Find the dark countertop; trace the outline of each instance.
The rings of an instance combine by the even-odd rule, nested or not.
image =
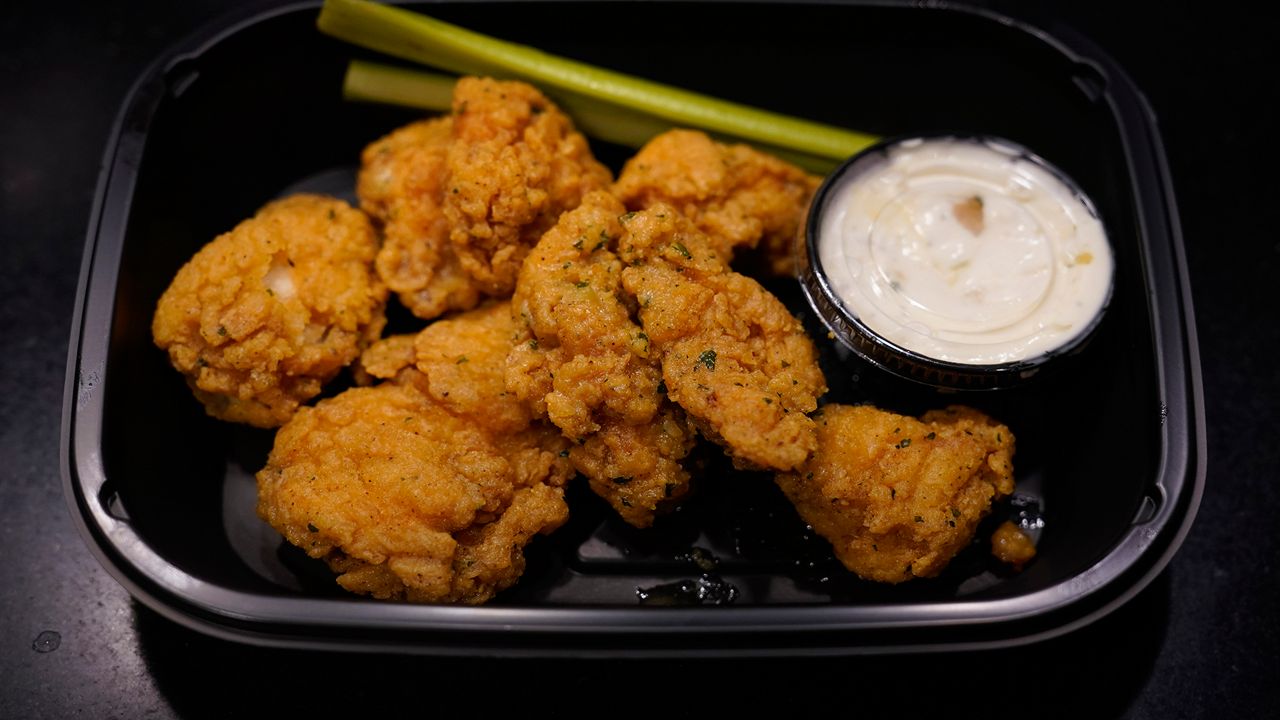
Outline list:
[[[172,623],[140,605],[100,567],[75,530],[62,495],[59,437],[67,343],[84,238],[101,158],[117,108],[130,85],[151,59],[172,42],[241,1],[79,3],[77,8],[20,0],[0,17],[0,254],[7,276],[0,288],[0,333],[6,349],[0,380],[0,511],[5,562],[0,573],[0,707],[5,717],[223,717],[254,709],[311,717],[342,712],[459,707],[605,711],[631,701],[648,712],[678,715],[782,707],[801,715],[836,709],[866,717],[903,713],[998,717],[1178,718],[1280,716],[1280,582],[1277,578],[1280,446],[1275,440],[1280,376],[1270,365],[1280,350],[1270,291],[1280,274],[1280,237],[1261,222],[1280,193],[1273,171],[1275,110],[1262,105],[1278,56],[1263,24],[1189,5],[1089,3],[986,4],[1070,24],[1110,52],[1145,91],[1160,119],[1181,212],[1199,333],[1209,446],[1207,488],[1195,525],[1171,565],[1135,599],[1101,621],[1071,634],[1027,647],[970,654],[834,659],[699,661],[498,661],[338,655],[252,648],[205,637]],[[605,705],[573,702],[608,692]],[[640,689],[656,699],[617,697]]]

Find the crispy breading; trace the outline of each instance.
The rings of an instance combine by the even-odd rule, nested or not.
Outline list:
[[[460,79],[455,88],[450,116],[408,125],[369,145],[363,153],[357,191],[363,207],[382,225],[387,240],[378,258],[378,270],[407,307],[420,318],[431,319],[448,311],[472,308],[485,297],[509,297],[524,258],[543,232],[552,226],[562,212],[576,206],[586,192],[609,185],[611,173],[592,157],[587,142],[562,112],[533,87],[519,82],[470,77]]]
[[[693,447],[694,434],[681,413],[663,394],[661,373],[645,333],[631,318],[633,310],[619,285],[622,265],[610,247],[623,232],[618,218],[626,209],[606,192],[589,193],[580,207],[561,216],[559,223],[545,234],[523,266],[511,307],[518,320],[517,338],[508,362],[507,387],[540,415],[545,415],[576,444],[569,455],[575,467],[589,478],[592,488],[609,502],[629,523],[644,528],[652,523],[655,515],[678,501],[688,491],[689,475],[679,463]]]
[[[266,467],[259,474],[259,514],[292,543],[330,564],[343,588],[380,598],[430,602],[482,603],[515,582],[524,569],[523,548],[534,535],[552,531],[568,519],[562,488],[573,472],[565,453],[570,444],[553,426],[532,420],[524,404],[503,390],[505,360],[514,327],[508,303],[504,301],[434,323],[416,336],[394,336],[371,347],[362,362],[370,376],[392,379],[372,388],[355,388],[303,411],[279,431]]]
[[[434,322],[415,335],[399,335],[386,338],[374,344],[362,355],[360,365],[372,377],[410,383],[456,415],[467,417],[494,433],[516,432],[528,426],[532,416],[525,403],[505,388],[506,360],[514,341],[516,326],[511,316],[511,304],[507,301],[494,301],[474,310]]]
[[[156,345],[167,351],[172,365],[187,377],[188,383],[211,416],[261,427],[276,427],[287,421],[301,404],[319,394],[323,385],[358,357],[362,349],[379,335],[385,323],[386,289],[372,269],[378,241],[367,216],[340,200],[314,195],[298,195],[268,204],[254,216],[204,246],[178,273],[158,302],[151,328]]]
[[[430,602],[482,603],[516,582],[524,568],[523,546],[536,534],[551,532],[568,517],[562,486],[569,472],[554,450],[526,442],[524,450],[536,450],[535,457],[513,452],[470,420],[453,415],[409,385],[386,383],[372,388],[355,388],[302,410],[279,431],[265,468],[258,473],[259,514],[290,542],[331,565],[344,589],[378,598]]]
[[[696,130],[675,129],[652,139],[626,163],[612,190],[633,211],[649,208],[660,202],[674,206],[710,237],[713,249],[727,263],[736,249],[762,247],[767,272],[781,276],[794,275],[793,246],[804,223],[808,205],[821,180],[780,159],[741,144],[725,145]]]
[[[375,261],[378,274],[406,307],[419,317],[432,318],[449,311],[473,307],[480,301],[480,293],[461,268],[449,241],[449,228],[442,209],[445,191],[447,150],[452,134],[452,117],[446,117],[416,122],[398,129],[364,149],[357,181],[357,192],[361,206],[381,227],[384,241]]]
[[[682,463],[695,444],[697,434],[678,407],[667,402],[650,422],[631,424],[607,417],[601,420],[600,429],[586,437],[584,442],[570,449],[570,459],[575,469],[588,479],[590,489],[610,504],[623,520],[635,527],[650,527],[658,516],[675,508],[691,490],[691,476]]]
[[[646,210],[628,214],[618,252],[628,266],[622,273],[622,287],[635,297],[642,326],[659,358],[669,397],[687,412],[704,436],[724,446],[738,466],[788,470],[804,462],[817,446],[814,422],[805,415],[813,411],[827,386],[813,345],[800,323],[787,308],[756,281],[729,269],[714,248],[715,242],[669,205],[660,202]]]
[[[454,133],[448,156],[449,189],[443,209],[451,227],[450,239],[463,267],[487,295],[510,296],[524,257],[545,231],[554,225],[563,211],[576,207],[585,193],[607,187],[613,175],[592,156],[586,139],[575,130],[571,120],[533,86],[517,82],[500,82],[490,79],[460,78],[453,99]]]
[[[990,512],[992,503],[1012,493],[1015,440],[1009,429],[979,411],[958,406],[927,413],[918,420],[867,406],[826,405],[822,410],[818,426],[819,450],[813,458],[793,472],[777,474],[776,481],[805,521],[832,544],[837,559],[861,578],[896,584],[917,577],[934,577],[972,540],[979,521]]]
[[[400,334],[385,337],[371,344],[361,355],[358,361],[353,367],[358,385],[366,386],[376,384],[378,379],[389,379],[397,377],[400,373],[411,369],[415,370],[416,354],[415,344],[416,334]]]

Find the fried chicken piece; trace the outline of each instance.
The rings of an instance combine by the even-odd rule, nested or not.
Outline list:
[[[318,395],[325,383],[358,357],[362,349],[382,332],[388,291],[372,270],[378,240],[367,216],[340,200],[314,195],[298,195],[268,204],[254,216],[207,244],[181,269],[158,302],[151,329],[156,344],[166,352],[211,416],[261,427],[277,427],[291,418],[300,404]]]
[[[658,516],[674,509],[691,491],[691,476],[682,463],[695,446],[696,432],[678,407],[666,402],[652,420],[646,423],[630,424],[608,417],[602,418],[599,430],[586,437],[584,442],[570,450],[570,459],[575,469],[588,479],[591,490],[609,503],[624,521],[637,528],[650,527]]]
[[[510,301],[492,301],[487,305],[431,324],[416,335],[389,337],[369,348],[362,359],[387,353],[386,364],[377,370],[398,384],[411,385],[455,416],[466,419],[485,431],[508,459],[529,456],[516,467],[541,467],[546,453],[555,453],[555,474],[563,480],[572,473],[566,460],[569,443],[553,426],[533,416],[526,403],[505,388],[506,361],[517,333]],[[411,356],[401,346],[406,339],[411,340]]]
[[[640,528],[652,524],[655,513],[674,505],[688,490],[689,474],[680,464],[695,444],[691,419],[704,435],[727,447],[741,466],[790,469],[804,461],[817,445],[814,423],[804,415],[816,408],[816,397],[827,389],[811,343],[787,308],[754,281],[729,270],[708,237],[667,204],[634,213],[606,193],[594,193],[544,236],[524,265],[512,304],[525,328],[508,360],[507,387],[579,444],[570,454],[575,466],[626,521]],[[642,327],[631,318],[638,313]]]
[[[382,225],[386,239],[377,264],[380,275],[414,314],[428,320],[448,311],[473,308],[485,296],[504,297],[511,295],[523,259],[541,235],[555,223],[562,212],[576,206],[586,192],[608,186],[612,174],[592,157],[587,142],[562,112],[533,87],[523,83],[471,77],[460,79],[455,87],[451,116],[409,124],[364,149],[357,190],[363,208]]]
[[[302,410],[279,431],[265,468],[258,473],[259,514],[291,543],[329,564],[346,590],[379,598],[426,602],[479,604],[516,582],[524,568],[523,548],[534,535],[553,531],[568,519],[562,486],[570,471],[554,449],[526,441],[521,452],[513,452],[512,441],[497,440],[469,419],[457,417],[409,385],[386,383],[370,388],[355,388]],[[564,441],[545,433],[536,439]]]
[[[737,248],[762,248],[768,273],[780,276],[794,276],[793,246],[803,225],[810,201],[821,180],[786,162],[742,144],[728,145],[716,142],[700,131],[676,129],[653,138],[625,165],[612,189],[631,211],[642,210],[661,202],[674,206],[707,234],[717,255],[727,264]]]
[[[1012,493],[1014,486],[1012,459],[1016,442],[1008,428],[976,410],[957,406],[927,413],[918,420],[866,406],[825,405],[818,427],[819,449],[814,457],[793,472],[777,474],[775,481],[795,506],[801,517],[831,543],[838,559],[861,578],[895,584],[915,577],[935,577],[973,538],[979,521],[990,512],[992,503]]]
[[[695,437],[682,412],[663,396],[661,373],[645,333],[631,319],[633,310],[620,285],[622,266],[610,245],[623,233],[618,218],[626,209],[606,192],[590,193],[578,208],[561,216],[559,223],[545,234],[523,266],[511,306],[518,320],[517,340],[508,360],[507,387],[540,416],[544,415],[576,444],[569,455],[574,467],[588,478],[593,490],[609,502],[627,522],[638,527],[651,526],[655,515],[674,505],[688,491],[689,475],[679,463],[691,451]]]
[[[399,335],[385,338],[372,346],[361,356],[361,366],[370,376],[414,385],[440,405],[456,415],[469,418],[493,434],[517,432],[529,426],[533,417],[529,407],[505,388],[506,359],[512,347],[517,327],[512,318],[510,301],[493,301],[483,307],[445,319],[437,320],[415,335]]]
[[[508,302],[490,305],[431,325],[416,336],[393,336],[370,347],[361,361],[370,376],[392,379],[372,388],[354,388],[304,411],[279,431],[266,467],[259,474],[259,514],[291,542],[330,564],[343,588],[379,598],[431,602],[482,603],[515,582],[524,570],[523,548],[535,534],[552,532],[568,518],[562,488],[573,472],[566,455],[569,444],[554,427],[532,420],[526,406],[503,389],[505,362],[514,327]]]
[[[445,192],[447,151],[452,134],[452,117],[443,117],[410,124],[369,145],[362,153],[362,164],[357,180],[357,193],[362,208],[380,225],[383,235],[383,245],[376,257],[376,268],[380,277],[408,309],[419,317],[430,319],[448,311],[474,307],[480,300],[480,292],[461,267],[449,241],[449,227],[442,208]]]
[[[724,446],[740,467],[789,470],[804,462],[817,447],[815,424],[806,414],[816,409],[817,398],[826,392],[826,380],[818,365],[815,348],[798,321],[778,299],[752,279],[728,269],[711,239],[669,205],[658,203],[647,210],[628,214],[618,254],[629,265],[622,273],[622,286],[637,299],[642,326],[660,359],[668,396],[688,413],[704,436]]]
[[[362,354],[353,368],[355,379],[359,386],[368,386],[376,384],[379,379],[395,379],[401,372],[416,371],[415,365],[416,361],[415,334],[400,334],[385,337],[370,345]]]
[[[454,139],[449,151],[450,190],[443,208],[452,228],[450,238],[463,267],[488,295],[511,295],[524,257],[545,231],[555,225],[561,213],[578,205],[585,192],[608,187],[613,175],[592,156],[586,139],[576,131],[570,119],[536,89],[524,83],[465,77],[459,81],[453,101]]]

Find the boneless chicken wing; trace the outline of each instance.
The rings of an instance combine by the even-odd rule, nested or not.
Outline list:
[[[814,423],[806,414],[816,409],[818,397],[827,391],[825,378],[819,367],[815,349],[800,323],[777,298],[754,280],[729,269],[708,236],[670,206],[660,202],[646,210],[627,214],[618,254],[629,265],[622,273],[622,286],[635,298],[642,327],[660,361],[669,397],[687,412],[704,436],[722,445],[739,466],[788,470],[805,461],[818,445]]]
[[[442,603],[482,603],[517,581],[524,569],[524,548],[536,534],[552,532],[569,517],[562,487],[573,472],[564,454],[569,444],[554,427],[531,420],[522,403],[502,394],[504,363],[513,328],[507,303],[500,303],[431,325],[420,336],[394,336],[370,348],[362,362],[371,376],[392,378],[378,385],[351,389],[302,411],[279,431],[265,468],[258,473],[259,514],[293,544],[328,563],[345,589],[379,598]]]
[[[551,425],[534,417],[527,404],[505,388],[506,360],[517,332],[509,301],[492,301],[480,308],[432,323],[415,335],[398,335],[383,339],[366,350],[360,361],[372,376],[390,379],[398,384],[411,386],[456,417],[463,418],[487,433],[511,464],[521,482],[532,482],[541,477],[553,477],[558,487],[572,472],[567,460],[569,442]],[[553,457],[552,467],[546,464]]]
[[[361,357],[361,368],[372,377],[412,384],[438,404],[456,415],[467,418],[495,434],[517,432],[531,425],[532,414],[526,405],[504,387],[506,362],[516,331],[509,301],[491,301],[484,306],[462,314],[433,322],[417,334],[390,336],[374,344]]]
[[[420,121],[398,129],[364,149],[357,185],[361,206],[379,225],[383,235],[383,244],[377,255],[376,266],[379,276],[407,308],[419,317],[432,318],[450,310],[474,307],[480,300],[480,291],[462,269],[449,243],[449,228],[442,209],[445,193],[447,149],[452,130],[452,118],[446,117]]]
[[[152,325],[154,340],[181,373],[211,416],[261,427],[277,427],[292,417],[299,405],[318,395],[324,383],[357,358],[364,347],[379,335],[385,323],[386,289],[372,269],[378,243],[368,217],[340,200],[314,195],[299,195],[268,204],[255,215],[206,245],[181,269],[158,302]]]
[[[730,145],[714,141],[703,132],[678,128],[653,138],[625,165],[612,190],[632,211],[646,209],[660,202],[670,205],[690,219],[709,238],[715,253],[727,263],[738,249],[760,247],[765,260],[765,270],[771,274],[790,277],[793,273],[792,250],[819,179],[780,159],[741,144]]]
[[[369,145],[364,151],[357,190],[362,206],[382,227],[386,240],[376,262],[380,275],[414,314],[428,320],[448,311],[473,308],[485,297],[509,297],[526,253],[563,212],[576,206],[587,191],[608,186],[612,174],[592,157],[585,138],[575,130],[567,116],[529,84],[470,77],[457,81],[450,116],[410,124]]]
[[[787,470],[803,462],[817,446],[813,421],[806,417],[826,388],[814,349],[798,321],[758,283],[729,269],[710,238],[672,207],[663,203],[632,213],[606,193],[594,193],[545,235],[524,265],[512,305],[523,328],[508,362],[508,387],[578,444],[571,452],[575,466],[629,523],[643,527],[651,524],[655,513],[677,502],[687,491],[689,473],[680,465],[694,444],[691,420],[705,436],[724,446],[741,466]]]
[[[652,524],[655,514],[677,502],[688,490],[689,474],[679,463],[693,447],[694,433],[682,414],[663,394],[661,371],[644,332],[632,319],[633,305],[620,286],[622,266],[612,248],[623,232],[619,219],[626,209],[607,193],[590,193],[580,207],[563,215],[558,224],[544,235],[523,266],[512,303],[518,330],[508,364],[507,386],[540,416],[544,415],[574,443],[569,456],[575,467],[587,477],[593,490],[608,501],[631,524],[642,527]]]
[[[973,538],[979,521],[989,514],[992,503],[1011,494],[1014,488],[1012,461],[1016,441],[1008,428],[976,410],[955,406],[927,413],[918,420],[868,406],[825,405],[818,422],[819,448],[814,457],[793,472],[777,474],[776,482],[795,506],[801,517],[831,543],[838,559],[861,578],[896,584],[917,577],[935,577]]]

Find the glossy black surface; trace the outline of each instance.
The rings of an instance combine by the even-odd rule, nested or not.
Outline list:
[[[339,659],[306,653],[261,651],[198,637],[138,607],[101,571],[72,529],[58,488],[57,428],[71,299],[97,159],[118,100],[146,61],[172,39],[165,33],[197,26],[222,8],[190,3],[181,7],[90,8],[78,15],[20,6],[4,19],[4,63],[14,79],[4,90],[4,250],[7,268],[2,315],[8,346],[3,377],[3,505],[7,563],[1,593],[5,708],[19,717],[110,716],[220,716],[232,713],[255,689],[270,691],[267,706],[316,712],[361,703],[376,707],[434,701],[433,687],[450,699],[483,692],[495,709],[526,706],[531,696],[566,688],[565,697],[583,697],[590,689],[625,684],[633,671],[697,681],[705,706],[723,711],[763,706],[771,698],[795,708],[847,707],[852,695],[866,714],[884,714],[906,697],[918,711],[961,712],[975,688],[985,716],[1186,717],[1275,713],[1276,581],[1268,571],[1275,559],[1276,448],[1267,438],[1275,418],[1276,378],[1267,365],[1277,349],[1275,331],[1255,322],[1266,281],[1276,271],[1278,247],[1259,219],[1275,183],[1249,170],[1252,146],[1273,123],[1246,95],[1250,71],[1272,59],[1244,26],[1185,10],[1141,18],[1080,8],[1056,8],[1115,54],[1133,72],[1162,117],[1181,205],[1204,356],[1210,442],[1209,487],[1196,527],[1172,565],[1150,588],[1111,617],[1065,638],[1014,651],[897,659],[636,663],[435,661],[391,658]],[[318,668],[351,680],[351,690],[337,700],[314,681]],[[495,698],[486,683],[491,672],[511,681],[510,690]],[[196,659],[209,666],[236,668],[232,693],[223,675],[196,668]],[[1222,43],[1218,49],[1187,53],[1190,39]],[[922,692],[912,675],[933,676],[937,694]],[[743,676],[777,678],[768,688],[739,682]],[[44,32],[18,34],[23,19]]]

